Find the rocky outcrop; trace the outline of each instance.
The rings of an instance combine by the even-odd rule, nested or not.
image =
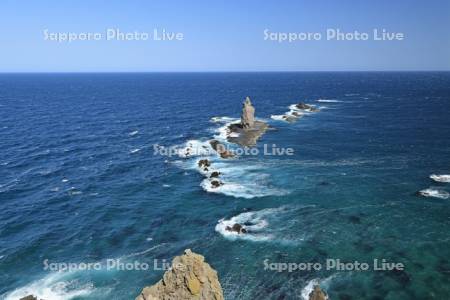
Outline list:
[[[243,104],[243,108],[240,122],[229,125],[228,128],[233,135],[230,134],[226,139],[230,142],[235,143],[241,146],[248,147],[254,146],[259,138],[263,135],[268,128],[268,125],[263,122],[255,120],[255,109],[251,103],[250,99],[251,98],[247,97]]]
[[[208,167],[212,166],[211,165],[210,161],[207,159],[202,159],[198,161],[198,167],[204,170],[204,171],[208,171]]]
[[[211,183],[211,187],[213,188],[217,188],[221,186],[222,185],[224,184],[220,181],[218,180],[212,180]]]
[[[237,223],[235,223],[232,227],[228,226],[226,226],[225,230],[232,232],[235,232],[239,234],[243,234],[247,233],[247,231],[241,224]]]
[[[296,108],[302,110],[304,110],[312,112],[317,112],[320,110],[315,107],[311,105],[309,105],[301,102],[297,104],[296,103]]]
[[[315,285],[313,290],[309,295],[309,300],[327,300],[328,298],[327,294],[323,291],[322,290],[319,285]]]
[[[210,143],[211,147],[220,155],[220,157],[225,159],[227,158],[231,158],[235,156],[234,153],[226,149],[225,145],[216,140],[211,140]]]
[[[30,295],[20,298],[20,300],[38,300],[38,298],[32,295]]]
[[[253,128],[254,127],[255,119],[254,115],[255,113],[255,108],[253,107],[249,97],[246,97],[245,102],[244,100],[243,107],[241,117],[241,122],[242,128],[247,129]]]
[[[216,272],[209,264],[204,261],[204,257],[187,249],[183,255],[175,257],[172,262],[172,267],[163,275],[163,279],[151,286],[144,288],[136,300],[189,300],[193,299],[198,300],[224,300],[222,289]]]
[[[218,175],[222,174],[218,171],[213,171],[210,176],[210,178],[216,178],[220,176]]]

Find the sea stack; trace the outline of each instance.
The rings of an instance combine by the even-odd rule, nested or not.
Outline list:
[[[255,112],[255,108],[253,106],[249,97],[246,97],[245,102],[244,100],[241,118],[241,122],[242,128],[247,129],[253,128],[254,126],[255,120],[254,116]]]
[[[235,123],[231,124],[228,128],[230,133],[227,138],[228,141],[239,145],[245,147],[250,147],[256,145],[257,140],[264,134],[268,127],[268,125],[261,121],[257,121],[255,118],[255,109],[253,106],[249,97],[246,97],[245,101],[244,101],[242,110],[241,119],[239,123]]]
[[[154,285],[144,288],[136,300],[224,300],[223,293],[216,271],[208,264],[204,261],[204,257],[191,251],[190,249],[186,249],[183,255],[175,257],[172,262],[172,267],[164,273],[163,278]]]

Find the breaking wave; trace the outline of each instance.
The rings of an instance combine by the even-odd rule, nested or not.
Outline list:
[[[429,176],[431,177],[430,178],[435,181],[438,182],[446,183],[450,183],[450,175],[439,175],[433,174]]]
[[[257,211],[250,211],[241,213],[228,219],[223,218],[219,220],[215,228],[216,232],[220,233],[224,237],[232,241],[240,239],[258,242],[270,241],[274,241],[286,244],[296,244],[303,240],[303,236],[297,234],[293,235],[292,232],[294,224],[285,221],[290,218],[290,214],[298,212],[299,207],[280,206],[282,207],[264,209]],[[227,227],[232,228],[234,224],[240,224],[246,231],[246,233],[238,233],[234,231],[227,230]]]
[[[428,197],[430,197],[442,199],[448,199],[450,196],[450,195],[447,191],[438,189],[431,188],[427,188],[418,192],[421,196]]]

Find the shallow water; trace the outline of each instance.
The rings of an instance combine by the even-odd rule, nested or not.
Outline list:
[[[205,255],[207,261],[217,270],[227,299],[299,299],[310,281],[316,279],[325,286],[332,299],[445,299],[450,292],[450,233],[450,199],[415,196],[416,191],[430,188],[450,192],[450,184],[429,179],[430,174],[450,175],[450,117],[450,73],[334,73],[90,74],[0,75],[0,298],[15,299],[30,292],[47,299],[133,299],[145,285],[156,282],[162,276],[162,270],[135,271],[97,270],[57,273],[43,270],[43,262],[96,262],[104,265],[109,258],[153,264],[153,259],[168,260],[188,248]],[[258,116],[276,129],[265,134],[258,144],[259,154],[225,161],[210,153],[191,158],[154,155],[153,145],[182,149],[188,141],[206,142],[213,137],[222,138],[220,128],[239,116],[243,98],[251,96]],[[264,262],[324,262],[328,257],[349,261],[371,262],[375,258],[404,263],[405,272],[347,272],[334,270],[279,272],[264,269]],[[206,155],[222,173],[225,185],[214,191],[205,186],[205,175],[197,171],[197,160]],[[234,217],[260,226],[249,237],[229,236],[217,227],[219,220],[229,220]],[[321,107],[321,112],[306,114],[294,123],[270,119],[271,115],[280,115],[289,111],[289,106],[300,101]],[[262,156],[263,144],[294,148],[294,156]],[[212,117],[229,117],[218,122]]]

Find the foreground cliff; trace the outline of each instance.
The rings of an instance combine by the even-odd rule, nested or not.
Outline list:
[[[154,285],[144,288],[136,300],[183,300],[187,299],[206,300],[223,300],[223,292],[216,272],[208,263],[204,262],[204,257],[187,249],[183,255],[175,257],[172,262],[172,267],[166,271],[161,280]]]

